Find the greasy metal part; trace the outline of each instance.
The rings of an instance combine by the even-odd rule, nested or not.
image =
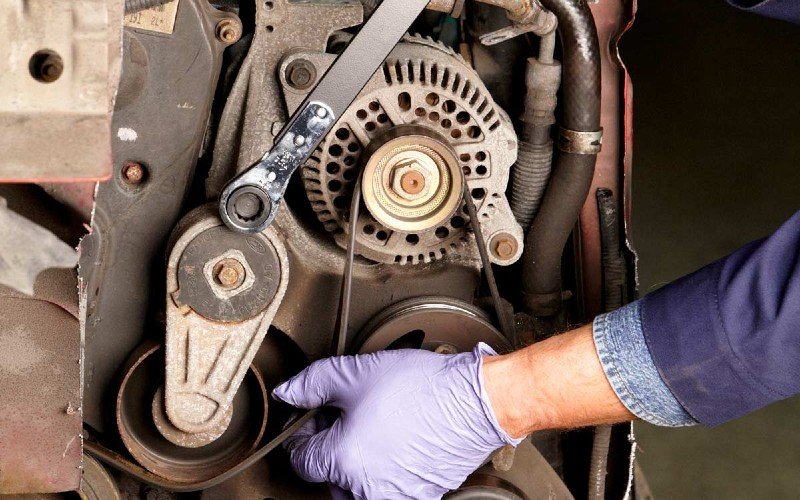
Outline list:
[[[571,130],[561,127],[559,131],[558,146],[560,151],[568,153],[586,155],[596,155],[601,151],[603,134],[602,129],[594,132],[582,132]]]
[[[430,130],[429,135],[444,136],[455,151],[479,209],[481,222],[488,243],[498,233],[512,234],[518,242],[522,242],[522,230],[515,221],[505,195],[510,169],[516,159],[516,137],[510,119],[494,102],[477,75],[452,51],[432,41],[409,36],[392,51],[381,71],[375,74],[362,93],[301,172],[311,205],[327,231],[333,232],[338,244],[344,248],[344,215],[355,178],[355,170],[371,143],[393,128],[410,124]],[[428,263],[450,254],[475,263],[478,257],[466,234],[467,213],[462,209],[444,223],[426,230],[413,232],[394,231],[380,223],[369,212],[361,213],[357,253],[376,262],[408,264]],[[281,62],[284,68],[297,58],[312,61],[322,70],[329,59],[308,53],[296,53]],[[504,265],[512,264],[522,255],[521,243],[518,252],[506,260],[492,256],[493,263]],[[301,98],[285,84],[289,110]]]
[[[77,265],[78,255],[74,248],[65,243],[50,231],[25,218],[8,208],[6,200],[0,196],[0,285],[4,285],[28,295],[33,295],[36,278],[42,270],[53,268],[72,268]]]
[[[430,296],[411,299],[394,304],[377,315],[365,326],[357,339],[356,345],[359,353],[369,353],[387,349],[410,348],[418,348],[433,351],[444,345],[459,352],[468,352],[479,342],[485,342],[499,352],[510,352],[511,344],[492,324],[485,312],[470,304],[447,297],[434,297]]]
[[[434,229],[456,215],[463,193],[461,168],[455,154],[442,136],[426,128],[415,126],[398,126],[370,144],[368,160],[364,169],[362,187],[363,196],[367,208],[375,219],[384,226],[394,231],[413,233]]]
[[[77,279],[73,269],[50,269],[41,273],[36,280],[33,298],[6,287],[0,287],[0,344],[0,397],[3,401],[0,411],[0,494],[59,492],[78,489],[80,481],[82,432],[81,389],[81,339],[78,318]]]
[[[0,46],[0,179],[7,182],[98,180],[107,178],[111,172],[111,112],[118,85],[120,72],[122,0],[32,0],[23,2],[3,2],[0,6],[0,17],[3,21],[3,42]]]
[[[98,461],[92,457],[84,454],[83,458],[81,484],[79,492],[81,500],[122,500],[122,497],[114,479]]]
[[[113,406],[118,369],[145,336],[148,308],[163,294],[163,283],[150,283],[151,271],[163,268],[163,251],[170,233],[179,219],[205,133],[225,44],[216,39],[216,27],[220,20],[230,18],[233,14],[217,11],[205,0],[180,0],[173,35],[140,28],[126,28],[124,36],[124,69],[113,122],[114,146],[114,178],[98,186],[91,233],[81,243],[80,273],[84,283],[86,313],[85,328],[86,347],[85,394],[85,419],[93,427],[102,431],[114,423],[104,418],[102,408]],[[123,167],[132,161],[146,168],[143,182],[132,186],[123,175]]]
[[[380,65],[428,3],[428,0],[384,0],[343,52],[334,62],[275,140],[277,145],[258,163],[228,183],[221,193],[219,206],[222,219],[233,231],[251,233],[263,230],[271,224],[276,216],[292,174],[305,162],[333,125],[334,119],[340,117],[352,103]],[[254,186],[261,190],[260,197],[263,213],[248,221],[237,215],[228,202],[237,190]]]
[[[239,391],[233,404],[233,413],[230,425],[220,438],[200,448],[191,448],[177,445],[164,438],[153,417],[152,400],[159,391],[164,372],[164,352],[160,345],[153,343],[145,343],[134,353],[123,371],[124,375],[117,397],[116,414],[117,424],[123,443],[134,458],[149,471],[168,481],[179,483],[193,483],[214,478],[240,463],[254,450],[264,434],[267,416],[267,392],[259,371],[251,366],[247,379]],[[92,452],[92,448],[86,447],[96,458],[105,461],[102,456]]]
[[[167,270],[166,309],[166,357],[165,410],[170,422],[181,431],[192,434],[218,433],[243,379],[281,304],[289,282],[289,265],[287,252],[274,228],[245,238],[226,229],[209,204],[189,214],[176,231]],[[213,269],[226,260],[234,260],[242,266],[246,274],[239,290],[217,290]]]
[[[362,5],[356,1],[294,2],[287,0],[275,0],[270,2],[255,2],[255,30],[248,52],[226,101],[225,108],[218,127],[214,147],[213,161],[206,184],[207,194],[211,197],[218,196],[229,179],[259,161],[273,146],[275,137],[288,119],[283,105],[276,67],[287,53],[301,47],[311,50],[325,51],[328,39],[333,32],[359,24],[362,20]]]
[[[571,500],[573,496],[562,480],[542,456],[529,441],[525,441],[516,448],[514,465],[508,471],[498,470],[489,462],[470,476],[460,488],[444,497],[449,500]]]

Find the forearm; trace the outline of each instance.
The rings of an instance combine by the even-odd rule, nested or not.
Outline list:
[[[539,430],[562,428],[573,428],[632,420],[634,416],[622,403],[609,382],[597,354],[591,324],[575,330],[549,339],[508,355],[486,358],[483,367],[484,382],[490,401],[500,425],[513,437],[520,437]]]

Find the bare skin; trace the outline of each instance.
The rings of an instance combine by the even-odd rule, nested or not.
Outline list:
[[[629,421],[635,418],[619,400],[608,381],[596,352],[591,325],[587,325],[568,333],[554,337],[508,355],[484,358],[483,377],[488,396],[499,423],[511,437],[520,438],[534,432],[547,429],[565,429]]]

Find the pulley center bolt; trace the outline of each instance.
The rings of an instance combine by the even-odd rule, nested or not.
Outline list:
[[[402,175],[400,182],[403,191],[413,195],[418,194],[424,190],[425,186],[425,178],[421,173],[415,170],[412,170]]]
[[[225,290],[232,290],[237,288],[243,284],[246,276],[245,268],[238,260],[229,258],[217,263],[214,268],[213,274],[218,284]]]
[[[410,158],[400,159],[391,169],[391,191],[400,198],[408,202],[416,202],[432,195],[432,191],[438,183],[437,178],[439,174],[438,169],[434,161],[421,154],[409,154]]]

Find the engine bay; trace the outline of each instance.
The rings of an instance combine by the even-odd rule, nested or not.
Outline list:
[[[52,199],[61,225],[80,235],[77,274],[59,278],[78,287],[72,318],[77,337],[50,349],[79,353],[80,388],[67,376],[62,381],[80,401],[71,424],[82,427],[77,452],[68,444],[61,460],[82,461],[84,498],[330,498],[327,486],[306,484],[293,474],[281,442],[314,413],[301,415],[269,396],[273,388],[317,358],[407,348],[450,354],[469,351],[480,341],[503,353],[548,337],[626,302],[635,292],[633,257],[626,245],[630,88],[615,45],[634,14],[628,2],[508,1],[433,0],[417,18],[340,115],[320,106],[313,96],[373,15],[391,19],[378,1],[241,1],[175,0],[164,5],[116,5],[125,10],[119,78],[110,119],[110,178],[96,183],[97,171],[37,174],[36,189],[7,184],[0,193],[12,208]],[[586,496],[593,468],[591,433],[540,433],[516,448],[502,450],[447,498],[569,498]],[[278,205],[254,184],[227,191],[288,141],[293,152],[308,149],[307,157],[287,179]],[[632,430],[624,426],[609,430],[602,473],[610,497],[629,490]],[[0,483],[5,493],[64,491],[76,478],[67,471],[58,480]],[[305,112],[308,128],[327,126],[317,143],[295,131]],[[43,286],[38,280],[36,293],[22,308],[32,316]]]

